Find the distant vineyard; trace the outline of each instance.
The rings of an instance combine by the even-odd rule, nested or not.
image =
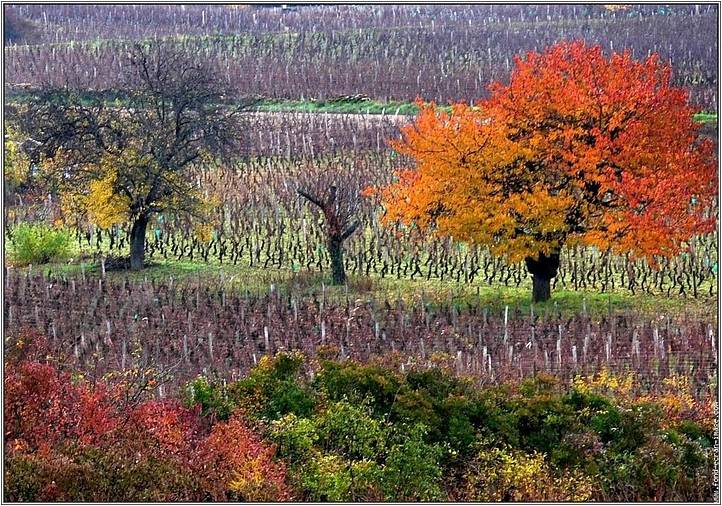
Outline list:
[[[73,83],[98,89],[113,87],[123,61],[124,47],[133,40],[154,37],[174,37],[181,48],[214,63],[217,73],[233,85],[238,94],[291,99],[310,98],[325,99],[333,96],[362,93],[378,100],[412,100],[417,96],[443,103],[482,98],[490,81],[507,79],[514,55],[546,47],[559,40],[581,38],[617,52],[629,48],[638,59],[655,52],[673,65],[676,84],[689,87],[692,101],[707,110],[717,110],[717,85],[716,6],[635,6],[627,10],[611,11],[601,6],[399,6],[367,6],[305,7],[293,11],[222,6],[104,6],[100,7],[27,5],[11,7],[16,13],[38,24],[38,44],[5,46],[5,77],[7,83]]]

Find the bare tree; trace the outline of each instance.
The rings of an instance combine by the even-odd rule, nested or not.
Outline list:
[[[327,168],[316,166],[303,171],[298,182],[297,193],[318,208],[321,212],[323,217],[326,236],[326,243],[330,257],[333,284],[338,285],[346,284],[346,277],[343,258],[343,244],[358,228],[360,224],[358,216],[361,202],[361,185],[357,178],[353,177],[353,172],[339,168]]]
[[[119,83],[120,106],[96,98],[88,103],[87,90],[74,90],[67,88],[43,88],[21,114],[21,128],[39,142],[39,150],[44,156],[58,161],[55,165],[60,192],[86,192],[91,181],[112,180],[112,193],[127,203],[126,217],[131,227],[130,265],[133,270],[141,269],[144,264],[146,227],[154,214],[169,211],[201,216],[202,199],[188,171],[205,157],[216,159],[233,156],[237,152],[236,141],[240,131],[240,113],[244,106],[230,106],[226,87],[204,62],[193,56],[185,54],[164,43],[135,44],[127,56],[127,64]],[[108,180],[110,169],[117,172]]]

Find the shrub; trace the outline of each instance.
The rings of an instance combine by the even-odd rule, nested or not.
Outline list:
[[[66,440],[77,441],[87,445],[97,443],[117,425],[118,421],[112,412],[112,407],[105,388],[101,384],[94,392],[84,383],[72,384],[70,374],[57,371],[52,365],[33,362],[25,362],[18,364],[7,364],[4,381],[4,410],[5,442],[29,452],[49,448]]]
[[[299,471],[299,483],[305,491],[306,500],[313,501],[342,501],[346,502],[357,501],[379,501],[382,497],[379,484],[382,470],[378,463],[364,459],[355,461],[346,459],[339,455],[333,454],[323,454],[319,452]]]
[[[263,444],[259,437],[252,433],[239,417],[233,416],[228,421],[216,424],[203,446],[198,462],[203,478],[203,486],[215,501],[275,501],[291,499],[291,492],[285,481],[285,466],[273,459],[274,449]]]
[[[619,453],[635,451],[645,443],[649,434],[659,429],[659,419],[655,410],[655,405],[646,404],[633,407],[622,407],[610,406],[592,416],[589,422],[590,427],[598,433],[602,442],[609,451]]]
[[[594,490],[593,479],[575,470],[563,472],[559,477],[553,474],[543,455],[535,452],[531,454],[505,447],[498,448],[483,446],[470,464],[465,477],[466,483],[466,500],[490,502],[509,501],[585,501],[591,498]]]
[[[81,373],[60,372],[51,364],[38,362],[47,356],[41,336],[8,341],[4,383],[5,497],[20,501],[178,501],[225,500],[264,501],[297,499],[319,501],[424,501],[454,499],[478,501],[522,500],[705,501],[714,496],[715,431],[707,411],[675,380],[662,395],[633,396],[626,383],[604,375],[588,383],[574,382],[570,390],[544,375],[518,385],[482,389],[439,370],[400,372],[383,366],[325,361],[315,381],[309,383],[302,370],[303,356],[292,352],[266,358],[244,379],[228,386],[199,376],[185,388],[184,403],[174,400],[147,400],[124,372],[90,384]],[[249,427],[258,427],[275,447],[268,444]],[[139,400],[128,403],[129,394]]]
[[[55,500],[66,501],[164,501],[168,502],[204,500],[207,496],[248,500],[282,500],[290,497],[290,490],[286,484],[284,466],[273,459],[273,448],[268,447],[237,418],[215,425],[207,437],[198,410],[187,409],[175,400],[153,401],[127,404],[122,384],[108,385],[101,381],[92,386],[80,376],[57,371],[52,365],[33,362],[11,362],[6,365],[4,384],[5,462],[6,470],[4,490],[6,498],[27,501]]]
[[[21,223],[12,230],[10,256],[13,263],[19,266],[25,266],[30,264],[37,265],[48,263],[52,261],[60,261],[68,257],[71,237],[67,231],[53,228],[43,224]]]
[[[443,417],[446,421],[446,434],[444,439],[456,452],[465,453],[470,450],[477,436],[477,427],[482,426],[486,417],[486,413],[481,403],[474,399],[470,399],[463,396],[451,396],[442,403]]]
[[[645,443],[634,452],[616,453],[608,453],[602,463],[603,473],[600,473],[601,500],[628,501],[700,501],[709,501],[715,491],[714,479],[716,455],[712,448],[703,448],[699,443],[679,434],[651,435]]]
[[[325,412],[318,417],[316,426],[323,449],[329,451],[343,455],[348,458],[354,460],[368,459],[373,460],[377,459],[385,446],[386,430],[378,420],[372,418],[365,405],[355,406],[345,400],[331,404]]]
[[[67,446],[61,450],[30,454],[12,454],[5,459],[6,478],[5,487],[6,499],[17,501],[105,502],[110,501],[181,501],[198,500],[204,496],[195,475],[172,460],[137,451],[133,452],[119,445],[100,448]]]
[[[145,402],[122,411],[116,399],[122,398],[112,387],[100,382],[93,387],[80,377],[57,371],[52,365],[31,362],[7,363],[5,382],[4,417],[6,432],[6,495],[20,500],[103,501],[118,500],[129,501],[188,500],[201,497],[201,490],[187,466],[194,460],[192,456],[197,428],[192,413],[171,402]]]
[[[182,391],[183,404],[188,407],[199,406],[201,415],[209,417],[213,420],[227,420],[231,415],[235,407],[234,403],[229,399],[227,389],[224,384],[217,381],[209,381],[206,377],[200,376],[188,383]]]
[[[441,431],[442,420],[439,414],[437,406],[433,406],[431,398],[424,392],[405,390],[398,395],[393,403],[390,414],[390,419],[394,422],[400,422],[409,424],[424,423],[429,427],[436,431]]]
[[[385,461],[383,479],[383,485],[385,500],[397,502],[408,501],[440,501],[445,499],[441,486],[442,469],[439,463],[443,448],[436,444],[428,444],[424,440],[428,430],[422,423],[412,426],[401,426],[397,434],[398,441],[390,446]]]
[[[314,421],[306,418],[299,418],[293,414],[289,414],[276,421],[272,422],[270,432],[270,437],[277,446],[277,452],[279,456],[285,458],[290,462],[295,463],[309,459],[319,438]]]
[[[130,424],[127,425],[129,431],[137,431],[136,439],[143,442],[143,452],[152,454],[164,458],[171,458],[187,466],[193,466],[195,457],[193,450],[202,444],[202,428],[196,411],[185,408],[176,400],[170,399],[161,401],[153,400],[144,402],[131,412]]]
[[[390,415],[391,420],[414,425],[422,422],[428,429],[427,433],[430,440],[440,442],[455,441],[459,438],[466,440],[469,435],[473,441],[475,428],[471,426],[467,413],[462,413],[470,404],[464,395],[470,391],[469,386],[448,372],[438,368],[432,369],[412,369],[403,377],[404,382],[394,400]],[[459,431],[466,432],[463,436]]]
[[[503,444],[518,446],[520,438],[519,433],[518,413],[516,409],[516,395],[507,385],[501,385],[484,390],[476,392],[474,396],[478,405],[477,412],[481,420],[477,427],[480,436],[496,439]]]
[[[682,420],[677,424],[676,429],[679,433],[685,435],[692,441],[697,441],[704,448],[709,448],[714,445],[715,435],[713,431],[710,431],[691,420]]]
[[[302,378],[301,371],[304,360],[303,355],[299,353],[279,353],[274,357],[264,356],[256,368],[251,371],[248,377],[229,386],[228,391],[229,398],[233,404],[241,408],[250,416],[270,420],[276,420],[289,413],[304,417],[310,415],[314,408],[316,401],[310,388],[306,386]]]
[[[525,396],[518,400],[515,408],[520,447],[527,451],[550,454],[558,448],[565,434],[578,430],[574,409],[562,402],[562,397],[558,394],[547,392],[535,392],[530,396]]]
[[[365,365],[349,361],[342,363],[324,360],[314,382],[315,387],[333,401],[347,399],[351,402],[358,403],[368,400],[375,416],[382,417],[388,414],[403,384],[403,377],[394,370],[376,365]]]
[[[329,501],[336,502],[349,500],[351,485],[351,476],[348,462],[338,455],[329,455],[317,454],[309,463],[307,468],[302,470],[301,482],[308,495],[309,499],[313,501]]]
[[[438,401],[456,394],[468,394],[472,389],[469,384],[454,376],[450,371],[437,367],[429,369],[411,369],[406,376],[406,381],[410,388],[423,392],[429,397]]]
[[[324,412],[311,419],[303,419],[290,414],[271,424],[270,437],[278,446],[278,454],[289,460],[291,480],[309,501],[368,501],[382,498],[380,487],[381,468],[377,461],[382,456],[385,440],[385,432],[380,423],[369,416],[368,409],[351,406],[346,402],[334,403]]]

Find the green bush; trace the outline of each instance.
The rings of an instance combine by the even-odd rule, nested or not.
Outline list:
[[[348,361],[342,363],[325,359],[313,385],[332,401],[345,399],[354,404],[368,402],[372,414],[375,418],[413,426],[422,423],[427,427],[424,438],[427,442],[448,444],[459,454],[467,453],[468,446],[473,442],[479,429],[489,422],[490,414],[470,382],[456,377],[444,369],[411,369],[405,375],[391,368],[372,364],[364,365]],[[504,426],[506,421],[498,421],[498,425]]]
[[[308,501],[330,501],[334,502],[379,501],[382,497],[379,484],[382,471],[381,467],[375,462],[366,460],[354,461],[349,461],[338,455],[319,453],[302,468],[300,480]]]
[[[321,362],[321,368],[314,381],[314,386],[332,401],[338,401],[345,399],[356,403],[370,401],[370,406],[375,416],[383,417],[388,414],[403,384],[403,378],[401,374],[391,369],[375,365],[365,365],[349,361],[341,363],[327,360]]]
[[[611,453],[606,454],[600,466],[605,470],[601,474],[602,500],[641,501],[649,502],[670,501],[709,501],[714,493],[714,470],[716,457],[713,448],[703,448],[700,444],[680,434],[667,434],[663,435],[654,434],[649,436],[645,442],[633,452]]]
[[[683,434],[693,441],[697,441],[704,448],[709,448],[713,446],[715,437],[714,433],[704,429],[698,424],[690,420],[683,420],[678,425],[676,429],[679,433]]]
[[[481,419],[477,426],[480,437],[492,438],[502,443],[514,446],[519,446],[518,412],[516,410],[516,395],[505,384],[476,392],[474,395],[478,404],[477,416]]]
[[[289,414],[271,424],[270,438],[276,444],[278,455],[288,460],[291,480],[307,499],[315,501],[426,500],[437,500],[445,498],[441,486],[442,466],[440,462],[443,451],[440,445],[424,442],[428,429],[420,424],[411,425],[399,424],[392,436],[386,424],[372,417],[368,404],[354,405],[345,400],[332,403],[323,411],[308,420]]]
[[[250,372],[248,377],[229,386],[228,391],[229,399],[237,406],[243,409],[249,416],[269,420],[276,420],[289,413],[293,413],[301,417],[307,417],[313,412],[316,401],[314,394],[306,384],[302,374],[302,368],[304,361],[303,355],[299,353],[280,353],[272,358],[267,356],[263,357],[257,367]]]
[[[486,417],[486,413],[481,403],[475,399],[470,399],[464,396],[451,396],[443,401],[442,408],[446,422],[446,433],[444,438],[444,442],[448,443],[455,451],[464,454],[468,453],[477,437],[477,428],[482,426]]]
[[[10,257],[13,263],[18,266],[37,265],[64,260],[69,255],[71,238],[67,231],[53,228],[43,224],[21,223],[12,230],[11,239]]]
[[[183,402],[186,407],[200,406],[202,415],[218,420],[228,420],[236,408],[241,407],[248,414],[257,418],[275,420],[289,413],[293,413],[303,416],[309,415],[313,409],[315,402],[309,389],[299,382],[293,369],[288,369],[289,361],[281,355],[278,359],[253,370],[248,377],[229,385],[201,376],[185,385],[181,393]]]
[[[439,431],[444,422],[438,412],[438,407],[432,403],[433,399],[421,392],[413,390],[404,389],[405,391],[397,396],[395,401],[392,406],[390,420],[395,423],[400,422],[409,424],[424,423],[430,428],[434,430]]]
[[[200,484],[193,475],[185,472],[170,459],[161,459],[145,456],[138,458],[110,449],[87,448],[78,449],[68,448],[61,452],[42,455],[10,455],[5,460],[5,485],[6,499],[13,502],[38,501],[89,502],[130,501],[136,502],[185,501],[200,497],[201,492]]]
[[[317,418],[317,428],[324,450],[340,454],[352,460],[377,459],[385,446],[386,430],[382,423],[372,417],[365,405],[356,406],[344,400],[330,405],[327,410]]]
[[[449,442],[458,438],[467,439],[470,433],[473,440],[475,430],[465,413],[461,413],[471,401],[465,396],[470,390],[466,384],[443,369],[435,368],[431,369],[411,370],[405,376],[403,386],[396,398],[390,414],[390,420],[410,424],[422,423],[428,428],[427,439],[436,442]],[[458,434],[459,430],[469,433],[464,435]],[[455,434],[450,436],[450,431]]]
[[[377,461],[382,455],[386,438],[384,429],[378,421],[370,417],[365,407],[356,407],[344,402],[330,404],[328,409],[310,419],[289,414],[271,424],[270,438],[276,444],[277,454],[289,462],[289,474],[291,481],[309,501],[368,501],[381,499],[381,467]]]
[[[286,415],[280,419],[271,423],[270,436],[272,440],[276,445],[277,454],[293,463],[299,462],[309,459],[313,452],[314,447],[317,443],[319,438],[314,420],[304,418],[299,418],[295,415],[291,413]]]
[[[618,453],[633,452],[645,444],[650,428],[659,427],[659,414],[654,405],[644,405],[630,408],[611,406],[593,416],[589,423],[590,427],[598,433],[601,440],[610,451]]]
[[[622,399],[592,389],[566,385],[543,373],[520,383],[482,388],[448,370],[412,368],[403,373],[389,366],[322,359],[314,379],[304,373],[304,357],[298,353],[284,353],[265,358],[243,379],[228,386],[200,377],[185,387],[185,405],[200,406],[201,413],[217,422],[237,410],[256,420],[285,463],[288,479],[298,498],[307,501],[425,501],[455,499],[475,501],[708,500],[712,495],[715,435],[707,418],[664,418],[664,405],[652,397]],[[12,463],[18,497],[42,496],[31,476],[39,471],[29,461]],[[192,490],[193,484],[176,483],[175,488]],[[142,473],[126,477],[129,482],[142,478]],[[173,483],[173,470],[168,468],[168,480]]]
[[[206,377],[200,376],[187,384],[181,393],[183,404],[187,407],[200,406],[201,410],[201,415],[211,417],[215,420],[227,421],[235,408],[235,404],[229,399],[227,389],[225,385],[218,381],[209,381]]]
[[[549,454],[558,449],[565,434],[578,430],[576,417],[573,408],[565,404],[561,396],[553,393],[536,393],[532,396],[519,399],[515,409],[520,447],[529,452],[536,451]]]
[[[467,394],[473,390],[470,384],[456,377],[450,372],[440,368],[434,368],[430,369],[411,369],[406,376],[406,381],[410,388],[423,392],[427,396],[438,401],[456,394]]]
[[[443,451],[442,447],[437,444],[428,444],[424,440],[428,430],[422,423],[412,426],[401,426],[396,434],[398,441],[390,445],[384,466],[383,485],[385,500],[396,502],[421,501],[442,501],[446,498],[441,486],[443,472],[440,461]]]

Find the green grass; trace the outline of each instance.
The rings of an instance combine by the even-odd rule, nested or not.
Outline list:
[[[432,306],[451,303],[461,307],[480,305],[499,315],[507,305],[512,310],[518,309],[526,315],[531,311],[531,281],[525,278],[518,288],[499,285],[489,285],[478,279],[471,283],[458,283],[453,280],[396,278],[394,274],[382,279],[377,273],[367,277],[349,275],[348,287],[331,286],[331,275],[326,265],[323,272],[272,267],[266,268],[259,264],[249,268],[249,257],[245,254],[236,265],[219,262],[217,258],[210,258],[208,263],[186,260],[164,259],[157,257],[148,259],[151,265],[142,271],[107,271],[108,279],[139,281],[148,280],[168,280],[172,277],[177,282],[189,281],[205,286],[224,286],[227,290],[257,296],[267,294],[272,289],[301,298],[319,297],[323,289],[328,300],[345,302],[347,296],[351,301],[388,300],[392,303],[401,297],[407,304],[418,303],[421,299]],[[694,315],[713,321],[716,317],[717,297],[700,296],[696,299],[673,294],[669,297],[662,295],[632,294],[625,290],[603,293],[597,291],[564,289],[559,282],[549,302],[534,305],[535,314],[546,313],[572,315],[586,310],[589,314],[601,316],[610,312],[632,311],[652,315]],[[84,270],[86,276],[101,277],[101,264],[89,258],[95,250],[95,241],[91,247],[72,240],[69,254],[73,262],[49,264],[34,267],[35,273],[39,269],[49,274],[80,276]],[[105,237],[100,247],[106,252],[108,245]],[[705,293],[708,287],[706,282],[701,292]]]
[[[366,98],[362,99],[299,100],[269,99],[262,98],[248,106],[248,111],[280,113],[285,112],[351,114],[370,114],[374,115],[387,114],[414,115],[418,113],[419,109],[415,103],[395,101],[383,102]],[[105,106],[114,107],[122,107],[127,105],[127,100],[121,91],[108,90],[102,93],[93,93],[87,92],[79,97],[81,104],[90,105],[99,99]],[[32,93],[24,91],[17,91],[6,94],[9,102],[20,103],[28,102],[32,97]],[[440,106],[441,109],[450,110],[450,106]]]
[[[339,100],[317,101],[313,99],[309,100],[263,100],[256,107],[259,112],[294,112],[327,113],[366,114],[387,114],[416,115],[419,110],[415,103],[391,101],[383,102],[368,99],[354,100]]]
[[[700,123],[716,123],[718,118],[717,113],[709,112],[700,112],[693,116],[694,120]]]
[[[417,104],[413,102],[394,101],[384,102],[369,99],[353,100],[338,100],[318,101],[313,99],[305,100],[280,100],[262,99],[254,108],[261,112],[297,112],[320,113],[369,114],[385,114],[416,115],[419,111]],[[701,123],[716,123],[718,118],[715,112],[700,112],[693,116],[695,121]],[[451,112],[451,106],[447,104],[440,104],[437,108],[447,112]]]

